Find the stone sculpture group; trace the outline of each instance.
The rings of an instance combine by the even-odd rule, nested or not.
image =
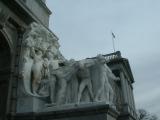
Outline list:
[[[113,104],[114,99],[115,95],[114,90],[111,84],[110,85],[110,80],[118,80],[117,76],[116,78],[106,63],[108,61],[101,55],[97,55],[97,57],[93,59],[85,59],[78,61],[73,60],[75,59],[66,60],[60,52],[59,49],[60,46],[56,37],[56,36],[44,27],[36,23],[32,23],[26,31],[23,42],[22,53],[22,65],[21,74],[23,82],[24,93],[31,96],[39,98],[39,99],[44,98],[48,98],[48,101],[46,103],[53,105],[62,105],[70,103],[76,103],[78,104],[82,102],[95,102],[104,101]]]

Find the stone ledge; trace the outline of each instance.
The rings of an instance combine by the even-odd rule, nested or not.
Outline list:
[[[49,120],[92,120],[90,119],[95,120],[116,120],[119,114],[117,111],[108,104],[102,103],[90,103],[86,104],[81,104],[77,105],[75,104],[69,105],[65,105],[58,107],[50,107],[46,109],[42,110],[45,112],[41,112],[23,113],[19,113],[12,116],[9,116],[14,120]],[[113,119],[108,119],[111,118]]]

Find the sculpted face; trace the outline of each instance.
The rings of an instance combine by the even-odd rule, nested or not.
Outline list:
[[[44,64],[46,68],[48,65],[48,59],[46,58],[44,58]]]
[[[48,50],[46,54],[48,59],[53,59],[54,57],[53,53],[49,50]]]
[[[49,59],[56,57],[58,54],[58,49],[54,46],[50,46],[52,47],[49,47],[46,54]]]
[[[100,54],[98,56],[97,54],[97,58],[101,63],[105,63],[106,61],[105,57]]]
[[[24,46],[31,47],[32,45],[32,41],[31,40],[33,39],[32,36],[27,36],[27,39],[26,37],[24,44],[26,45]]]

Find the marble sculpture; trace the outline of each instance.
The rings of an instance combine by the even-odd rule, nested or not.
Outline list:
[[[114,90],[112,86],[109,81],[112,80],[118,80],[117,76],[116,78],[106,63],[108,61],[101,55],[97,55],[96,59],[84,59],[79,61],[75,61],[74,59],[69,60],[65,59],[59,50],[60,46],[56,37],[49,31],[43,26],[36,23],[32,23],[27,30],[24,36],[23,45],[22,52],[23,50],[22,57],[22,67],[21,74],[23,82],[24,93],[31,96],[39,98],[48,98],[49,102],[45,104],[58,105],[62,105],[70,103],[75,103],[79,104],[82,102],[95,102],[104,101],[113,104],[114,99],[115,95]]]

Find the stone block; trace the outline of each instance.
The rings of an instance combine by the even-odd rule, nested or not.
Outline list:
[[[18,113],[12,118],[15,120],[50,120],[117,120],[117,118],[119,114],[116,110],[109,105],[104,103],[88,103],[84,104],[78,104],[80,105],[75,104],[69,105],[65,105],[57,107],[49,107],[43,110],[43,112],[39,112],[25,113]]]
[[[27,97],[22,97],[18,99],[17,104],[17,113],[24,113],[31,112],[35,112],[39,111],[39,110],[44,108],[45,106],[46,101],[45,100],[34,97],[29,97],[31,96]]]

